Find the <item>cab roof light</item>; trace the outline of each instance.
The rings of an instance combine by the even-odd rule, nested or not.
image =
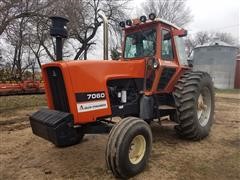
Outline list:
[[[144,15],[140,17],[140,21],[144,23],[145,23],[147,19],[148,18]]]
[[[122,20],[119,24],[120,27],[124,28],[125,26],[125,22],[123,21]]]
[[[149,19],[153,21],[156,17],[157,16],[153,13],[150,13],[149,15]]]
[[[132,26],[132,20],[128,19],[130,20],[126,20],[126,25],[128,26]]]

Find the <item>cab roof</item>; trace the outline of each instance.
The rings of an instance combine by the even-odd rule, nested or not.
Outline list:
[[[179,30],[182,29],[182,28],[166,20],[159,18],[157,18],[153,21],[158,21],[171,26]]]
[[[133,20],[133,25],[131,26],[127,26],[124,28],[125,30],[134,28],[139,25],[143,25],[152,24],[158,22],[160,22],[168,25],[174,28],[179,30],[182,29],[182,28],[168,21],[161,18],[156,18],[153,20],[147,20],[146,22],[142,22],[138,19],[133,19],[132,22]]]

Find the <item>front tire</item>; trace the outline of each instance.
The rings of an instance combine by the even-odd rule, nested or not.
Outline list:
[[[202,139],[208,135],[210,131],[212,125],[214,112],[214,90],[212,81],[210,75],[204,72],[198,71],[196,72],[188,72],[183,75],[178,81],[175,87],[175,90],[173,94],[175,99],[178,115],[179,125],[175,127],[177,134],[186,139],[198,140]]]
[[[128,178],[133,176],[143,171],[148,161],[150,155],[152,144],[152,135],[151,130],[149,126],[145,121],[138,118],[132,117],[128,117],[123,119],[111,130],[108,141],[106,151],[106,159],[107,167],[111,170],[115,177],[122,178]]]

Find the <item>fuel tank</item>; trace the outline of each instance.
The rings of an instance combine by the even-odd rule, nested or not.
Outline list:
[[[111,107],[107,85],[108,80],[127,78],[144,78],[145,66],[145,61],[143,60],[123,61],[124,60],[116,61],[93,60],[83,61],[61,61],[50,63],[43,65],[42,70],[45,86],[48,104],[49,108],[70,113],[72,113],[74,118],[74,124],[84,124],[96,121],[97,118],[112,116]]]

